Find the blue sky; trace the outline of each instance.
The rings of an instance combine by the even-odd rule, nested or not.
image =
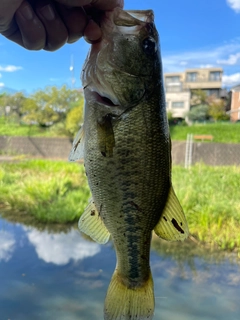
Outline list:
[[[178,72],[189,68],[210,67],[220,67],[224,68],[223,86],[230,87],[240,82],[240,0],[144,0],[125,0],[125,9],[153,9],[155,13],[155,22],[160,35],[162,56],[164,72]],[[89,47],[87,43],[82,39],[75,44],[67,45],[55,52],[35,51],[28,51],[11,42],[0,35],[0,88],[8,87],[18,90],[23,90],[29,93],[53,85],[60,86],[64,84],[71,86],[70,62],[73,55],[74,59],[74,69],[76,81],[75,88],[81,87],[80,72]]]

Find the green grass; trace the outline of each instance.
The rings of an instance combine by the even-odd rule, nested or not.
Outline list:
[[[87,204],[90,195],[82,165],[60,161],[38,160],[23,160],[15,163],[1,163],[0,172],[0,210],[7,219],[26,223],[41,222],[48,224],[65,224],[77,221]],[[173,185],[186,214],[191,234],[199,241],[212,247],[216,246],[225,249],[231,249],[240,248],[240,190],[239,186],[240,176],[240,167],[231,166],[227,167],[214,167],[198,164],[187,170],[179,166],[173,166]]]
[[[28,160],[15,163],[2,163],[0,170],[0,205],[6,217],[11,216],[11,221],[15,217],[16,221],[31,217],[44,223],[67,223],[77,221],[87,204],[89,196],[89,189],[88,189],[84,172],[82,165],[58,161],[38,160]]]
[[[187,134],[192,133],[193,135],[198,134],[205,134],[213,136],[213,142],[230,143],[240,143],[240,123],[231,123],[227,122],[225,123],[195,124],[191,126],[186,126],[176,125],[170,127],[171,136],[172,140],[186,140]],[[36,125],[28,126],[30,125],[18,124],[13,121],[4,119],[3,117],[0,117],[0,135],[13,136],[35,136],[52,137],[67,136],[66,132],[64,129],[64,124],[59,123],[49,128],[42,128]]]
[[[191,234],[197,237],[200,241],[205,242],[211,245],[217,245],[222,248],[234,249],[236,247],[240,248],[240,190],[239,186],[240,176],[240,167],[229,166],[223,167],[214,167],[198,164],[187,170],[179,166],[173,167],[173,184],[180,201],[186,214]]]
[[[240,143],[240,123],[231,123],[225,122],[227,123],[222,123],[200,124],[195,124],[191,126],[186,126],[176,125],[170,127],[170,131],[172,140],[186,140],[188,134],[199,135],[197,134],[213,135],[213,142],[226,143]]]
[[[59,124],[48,128],[40,127],[36,125],[32,125],[20,124],[15,121],[11,121],[11,119],[7,120],[2,117],[0,117],[0,135],[11,136],[26,136],[47,137],[52,137],[67,136],[64,131],[63,129],[63,125]]]

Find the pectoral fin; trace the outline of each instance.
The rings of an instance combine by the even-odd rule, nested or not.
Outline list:
[[[99,148],[101,153],[104,157],[112,157],[113,155],[113,149],[115,145],[114,131],[113,130],[112,124],[112,120],[110,115],[106,115],[97,123],[98,143]]]
[[[103,222],[102,219],[99,214],[95,205],[92,200],[91,200],[89,204],[80,218],[78,225],[79,229],[83,232],[88,235],[95,241],[101,244],[105,244],[109,240],[110,234]]]
[[[74,161],[83,159],[84,155],[84,125],[82,125],[74,140],[72,149],[71,150],[69,157],[69,161]]]
[[[188,237],[189,233],[187,222],[182,208],[171,185],[166,205],[160,219],[158,223],[154,229],[155,232],[160,238],[171,241],[179,240],[183,241]]]

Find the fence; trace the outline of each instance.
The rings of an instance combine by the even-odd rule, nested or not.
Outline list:
[[[172,160],[173,164],[179,164],[188,167],[198,162],[202,162],[211,165],[240,165],[240,144],[228,144],[208,142],[197,142],[190,138],[186,141],[172,141]],[[67,138],[18,137],[14,137],[0,136],[0,154],[24,154],[36,157],[68,159],[69,154],[73,143]]]

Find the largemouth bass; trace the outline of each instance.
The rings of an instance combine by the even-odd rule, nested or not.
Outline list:
[[[85,98],[85,108],[84,123],[74,142],[70,157],[70,162],[83,158],[90,189],[92,193],[92,199],[79,221],[79,229],[100,243],[106,243],[111,235],[116,252],[117,260],[116,268],[112,277],[105,300],[104,313],[104,320],[138,320],[153,319],[154,301],[153,282],[149,264],[150,246],[152,230],[160,237],[167,240],[184,240],[188,235],[187,223],[180,204],[173,190],[171,179],[171,145],[166,112],[158,34],[154,24],[153,12],[149,10],[143,11],[127,11],[117,8],[112,11],[105,13],[101,20],[103,36],[101,42],[92,45],[82,72],[82,80]]]

